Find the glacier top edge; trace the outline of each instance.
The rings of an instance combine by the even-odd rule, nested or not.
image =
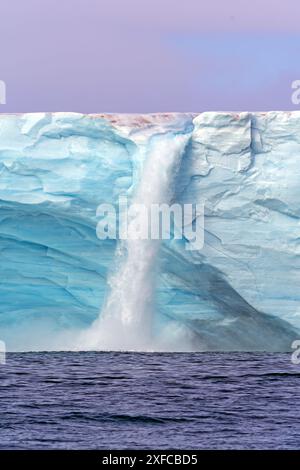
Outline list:
[[[214,116],[226,116],[239,118],[246,115],[256,117],[260,117],[273,115],[290,116],[300,116],[300,110],[283,111],[277,110],[250,112],[251,111],[244,111],[214,111],[192,112],[172,112],[138,113],[84,113],[68,111],[61,111],[49,112],[45,111],[38,112],[0,113],[0,119],[12,116],[20,117],[35,116],[47,116],[60,117],[67,116],[76,118],[87,117],[105,119],[112,121],[118,121],[118,123],[125,123],[127,126],[130,122],[143,124],[151,122],[166,121],[181,118],[193,119],[199,116],[205,115]]]
[[[47,112],[25,113],[0,113],[0,123],[19,122],[25,129],[51,123],[57,126],[65,125],[72,126],[75,122],[80,125],[89,126],[89,118],[92,126],[97,126],[101,123],[120,131],[124,135],[128,135],[137,132],[147,130],[150,134],[171,131],[185,130],[190,131],[193,127],[195,131],[199,127],[212,127],[221,128],[228,127],[228,129],[240,127],[256,127],[257,122],[275,122],[281,126],[285,126],[291,122],[297,122],[297,127],[299,126],[300,118],[300,111],[293,111],[243,112],[207,111],[200,113],[179,113],[175,112],[134,114],[119,113],[96,113],[88,114],[72,112]]]

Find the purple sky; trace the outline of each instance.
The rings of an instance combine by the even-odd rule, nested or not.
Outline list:
[[[0,105],[0,112],[63,111],[96,112],[138,112],[181,111],[297,109],[291,102],[291,82],[300,78],[300,4],[299,0],[87,0],[1,0],[0,13],[0,79],[7,83],[7,105]]]

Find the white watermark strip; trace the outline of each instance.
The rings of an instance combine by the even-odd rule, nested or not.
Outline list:
[[[0,105],[5,105],[6,103],[6,83],[2,80],[0,80]]]
[[[292,343],[291,348],[295,350],[292,354],[291,358],[291,362],[296,365],[299,365],[300,363],[300,340],[296,340]]]
[[[4,341],[0,341],[0,365],[5,365],[6,363],[6,345]]]
[[[291,100],[294,105],[299,105],[300,103],[300,80],[294,80],[292,83],[291,88],[294,90],[291,96]]]

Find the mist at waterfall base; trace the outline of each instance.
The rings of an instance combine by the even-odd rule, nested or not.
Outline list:
[[[174,187],[184,151],[191,135],[179,134],[175,136],[166,134],[155,138],[150,146],[142,150],[146,153],[142,157],[143,162],[140,181],[131,205],[143,205],[146,211],[138,211],[128,220],[128,239],[119,244],[116,251],[115,262],[115,271],[108,280],[110,290],[105,304],[98,318],[87,331],[83,332],[75,341],[75,349],[84,350],[112,350],[165,351],[187,351],[192,349],[192,333],[181,324],[174,322],[165,329],[161,325],[155,332],[155,288],[156,272],[158,268],[158,258],[161,240],[148,238],[139,240],[139,235],[144,227],[148,227],[148,215],[153,204],[166,204],[171,205],[174,194]]]

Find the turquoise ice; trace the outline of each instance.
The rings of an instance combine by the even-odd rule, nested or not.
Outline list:
[[[155,265],[156,279],[153,295],[154,334],[176,335],[181,328],[190,333],[192,350],[290,350],[291,342],[300,336],[299,276],[300,126],[300,113],[272,112],[267,113],[221,113],[138,115],[84,115],[72,113],[0,115],[0,247],[1,251],[0,280],[0,339],[6,342],[9,350],[64,349],[78,333],[90,327],[97,318],[109,293],[107,280],[115,268],[116,240],[99,240],[96,235],[96,209],[100,203],[116,204],[121,195],[132,196],[140,184],[147,151],[156,140],[183,134],[189,137],[174,185],[173,201],[183,204],[205,200],[205,243],[201,251],[185,250],[185,241],[163,241]],[[179,335],[173,349],[182,350]]]

